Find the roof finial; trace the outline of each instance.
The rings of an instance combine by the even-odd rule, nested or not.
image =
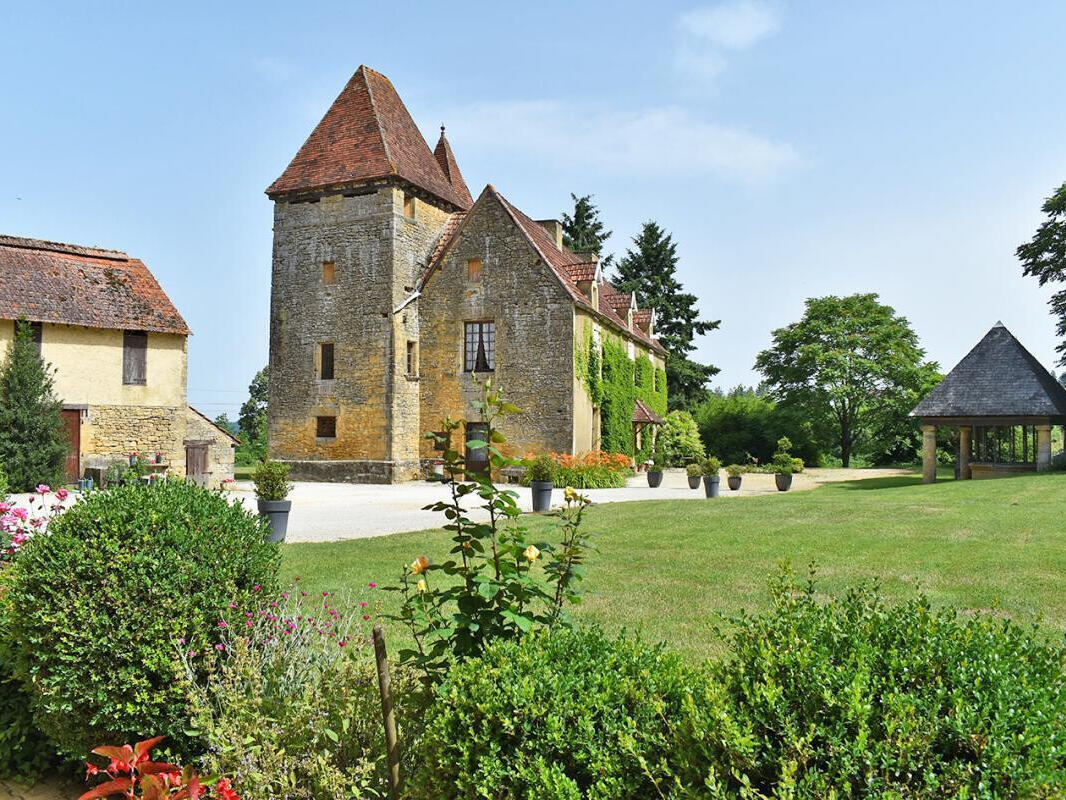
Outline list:
[[[445,126],[443,122],[442,121],[440,128],[442,137],[445,133]]]

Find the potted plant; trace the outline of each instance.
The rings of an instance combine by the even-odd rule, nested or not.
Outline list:
[[[291,501],[286,499],[293,487],[288,481],[290,467],[286,464],[268,460],[260,463],[252,474],[258,503],[259,514],[269,525],[271,530],[270,541],[281,542],[285,540],[289,515],[291,508]]]
[[[163,464],[163,453],[158,451],[154,453],[155,457],[155,464]]]
[[[779,453],[774,456],[773,463],[775,474],[775,483],[778,490],[783,492],[788,491],[791,486],[792,482],[794,467],[792,459],[787,453]]]
[[[702,466],[697,463],[691,463],[686,466],[686,471],[688,483],[690,489],[698,489],[700,485],[702,476]]]
[[[664,457],[659,451],[656,451],[648,462],[647,471],[647,479],[649,487],[656,488],[661,485],[663,475]]]
[[[138,455],[136,452],[130,452],[128,456],[129,462],[129,467],[135,467],[137,463]]]
[[[704,460],[702,466],[703,481],[706,498],[712,498],[719,496],[721,462],[717,457],[711,456]]]
[[[743,468],[739,465],[735,464],[731,464],[726,468],[728,488],[732,491],[736,491],[741,488]]]
[[[527,467],[527,472],[530,482],[533,508],[533,512],[544,512],[550,510],[553,487],[553,481],[556,469],[555,461],[548,455],[540,455],[531,460]]]

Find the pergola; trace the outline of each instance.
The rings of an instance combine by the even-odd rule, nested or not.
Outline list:
[[[910,414],[920,420],[923,434],[923,481],[930,484],[936,480],[936,433],[939,426],[957,427],[959,436],[958,477],[962,479],[998,477],[1045,469],[1051,465],[1051,426],[1066,424],[1066,390],[1018,341],[1000,321],[985,336]]]

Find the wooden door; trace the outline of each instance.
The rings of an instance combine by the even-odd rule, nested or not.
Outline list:
[[[207,466],[207,444],[187,444],[186,449],[186,475],[188,481],[201,486],[206,486],[209,478],[209,472]]]
[[[61,413],[69,444],[65,465],[65,478],[67,482],[76,482],[81,477],[80,464],[80,430],[81,412],[77,410],[63,410]]]

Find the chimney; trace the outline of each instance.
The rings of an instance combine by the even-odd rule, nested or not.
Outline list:
[[[561,250],[563,246],[563,230],[561,222],[553,219],[547,220],[538,220],[537,223],[543,227],[554,239],[556,248]]]

